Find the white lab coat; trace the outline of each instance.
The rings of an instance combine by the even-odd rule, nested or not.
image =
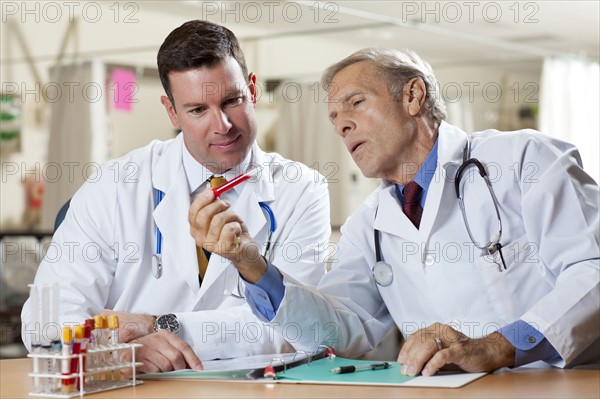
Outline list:
[[[343,228],[337,256],[338,262],[319,284],[319,292],[303,287],[286,275],[286,295],[272,324],[279,325],[301,322],[304,328],[296,346],[309,350],[319,343],[333,345],[343,354],[350,356],[369,351],[395,323],[405,336],[436,322],[447,323],[471,337],[488,335],[506,324],[522,319],[540,330],[563,358],[554,365],[565,366],[599,361],[600,312],[599,283],[599,193],[597,184],[581,169],[579,155],[573,146],[528,130],[503,133],[491,130],[472,135],[472,155],[487,165],[494,190],[499,202],[503,226],[502,243],[508,270],[501,270],[496,259],[473,246],[467,234],[455,192],[454,181],[455,171],[461,162],[467,134],[444,122],[439,129],[438,165],[426,199],[420,229],[416,229],[403,213],[392,183],[383,182],[348,220]],[[476,239],[487,242],[497,228],[497,220],[487,188],[479,175],[468,174],[464,177],[465,203],[471,228]],[[382,258],[393,268],[393,282],[388,286],[380,286],[374,280],[372,270],[375,263],[374,228],[381,231]]]
[[[54,236],[52,244],[36,275],[35,283],[59,282],[61,287],[60,300],[61,323],[80,322],[105,309],[157,315],[171,312],[177,314],[182,326],[181,335],[194,349],[202,360],[284,351],[293,349],[280,336],[258,321],[243,299],[232,297],[229,292],[238,293],[238,272],[231,262],[217,255],[211,256],[207,272],[199,288],[195,241],[191,238],[188,220],[190,193],[182,161],[183,138],[181,134],[176,138],[166,142],[155,141],[103,166],[100,177],[91,177],[73,197],[66,218]],[[272,262],[280,269],[311,286],[315,287],[325,271],[324,265],[325,247],[330,235],[329,198],[326,180],[321,175],[301,164],[289,161],[276,154],[266,154],[254,145],[252,162],[264,167],[258,182],[247,181],[233,208],[246,223],[250,234],[264,248],[268,232],[269,218],[258,205],[262,200],[271,206],[278,226],[271,240],[276,242]],[[162,233],[163,274],[158,280],[152,276],[151,259],[155,251],[156,225]],[[35,326],[24,325],[23,338],[27,346]],[[28,300],[22,311],[22,320],[27,323],[30,318],[30,304]],[[163,201],[155,207],[157,188],[165,193]]]

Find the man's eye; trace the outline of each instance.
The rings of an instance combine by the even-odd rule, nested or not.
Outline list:
[[[244,98],[243,96],[239,96],[241,97],[236,97],[228,99],[225,101],[225,105],[235,105],[240,104],[243,102]]]
[[[353,103],[353,107],[356,107],[363,102],[362,98],[361,100],[355,100]]]
[[[203,107],[198,107],[191,110],[190,109],[190,113],[196,114],[200,114],[204,112],[207,109]]]

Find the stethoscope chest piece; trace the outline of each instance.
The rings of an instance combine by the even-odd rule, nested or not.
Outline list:
[[[159,279],[162,275],[162,258],[161,254],[158,254],[154,253],[152,259],[152,274],[155,279]]]
[[[382,261],[378,261],[373,268],[373,275],[378,285],[384,286],[388,286],[392,283],[393,279],[393,271],[391,266],[387,263]]]

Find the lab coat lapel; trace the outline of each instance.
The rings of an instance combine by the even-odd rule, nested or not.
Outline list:
[[[383,232],[397,236],[406,240],[416,242],[419,237],[419,233],[417,229],[403,212],[399,201],[395,193],[395,188],[394,184],[384,181],[382,190],[379,193],[379,205],[375,219],[374,228]]]
[[[462,152],[468,135],[457,128],[442,121],[439,130],[438,155],[438,165],[435,175],[431,181],[419,230],[413,225],[404,213],[395,192],[395,186],[389,182],[383,182],[379,197],[379,206],[375,220],[374,227],[379,230],[413,242],[427,242],[439,210],[446,185],[453,185],[454,175],[447,176],[448,165],[455,165],[460,163],[462,159]]]
[[[263,168],[258,180],[251,179],[246,182],[238,199],[233,207],[233,211],[237,213],[244,221],[248,229],[249,235],[256,239],[263,229],[267,229],[268,217],[262,210],[258,202],[264,202],[268,203],[274,200],[274,189],[272,176],[269,175],[269,168]],[[209,262],[209,265],[200,289],[200,296],[204,295],[210,288],[226,270],[229,266],[234,267],[231,261],[225,259],[217,255],[212,255]],[[253,163],[260,165],[265,165],[262,161],[263,157],[263,152],[255,145],[254,150]],[[263,242],[258,242],[262,249]]]
[[[424,209],[419,231],[421,236],[421,242],[427,242],[434,225],[435,220],[440,210],[440,206],[452,206],[451,203],[441,203],[445,192],[450,192],[449,189],[454,193],[454,172],[462,160],[463,149],[466,143],[467,137],[466,133],[455,127],[444,122],[439,127],[438,146],[438,164],[433,178],[430,184]],[[449,167],[454,164],[457,167]]]
[[[160,156],[153,169],[153,186],[165,193],[162,201],[155,209],[153,213],[154,220],[163,235],[163,278],[170,278],[166,274],[176,273],[179,278],[184,278],[193,292],[198,292],[197,266],[196,245],[190,233],[190,226],[188,220],[188,213],[190,205],[190,194],[186,176],[183,169],[182,156],[182,135],[180,134]]]

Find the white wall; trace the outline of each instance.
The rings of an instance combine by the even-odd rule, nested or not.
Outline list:
[[[33,13],[27,14],[21,9],[14,15],[4,15],[0,26],[2,67],[0,73],[3,90],[16,86],[25,91],[23,139],[23,152],[0,156],[2,165],[18,165],[19,173],[8,176],[3,171],[0,216],[0,229],[6,229],[17,224],[23,211],[23,194],[21,182],[24,170],[30,170],[36,162],[43,164],[46,155],[47,129],[44,121],[36,122],[33,116],[37,109],[43,109],[43,101],[32,92],[35,88],[48,83],[48,69],[53,63],[69,23],[68,9],[62,6],[62,18],[56,18],[51,8],[44,9],[43,2],[34,2],[26,6]],[[115,14],[114,2],[93,2],[94,6],[83,12],[83,4],[73,12],[78,18],[78,47],[81,60],[97,57],[111,63],[154,67],[157,49],[167,34],[186,20],[203,15],[193,13],[181,14],[162,12],[160,7],[169,7],[169,3],[136,3],[140,9],[126,8],[126,2],[117,3],[120,14]],[[358,45],[351,40],[333,40],[327,35],[311,35],[296,37],[270,37],[266,40],[242,40],[250,69],[256,72],[261,82],[270,78],[285,78],[293,80],[306,80],[309,76],[316,82],[325,67],[358,49]],[[453,65],[433,65],[443,87],[451,88],[457,85],[463,89],[461,103],[471,108],[473,130],[497,126],[503,109],[516,109],[516,103],[508,99],[515,93],[505,90],[500,101],[491,101],[482,94],[482,86],[490,82],[505,87],[505,79],[522,87],[526,82],[539,82],[539,62],[517,65],[505,64],[472,64],[466,62]],[[134,104],[132,113],[110,110],[113,139],[113,156],[119,156],[156,138],[163,139],[172,137],[173,131],[159,101],[162,89],[157,79],[139,76],[138,103]],[[377,182],[351,184],[352,174],[359,173],[350,160],[346,158],[345,168],[339,172],[346,181],[332,197],[345,199],[349,205],[343,213],[355,207]],[[260,140],[265,139],[277,120],[274,98],[264,95],[257,106]],[[24,59],[24,53],[9,28],[9,21],[16,23],[24,36],[42,80],[37,83]],[[238,36],[249,38],[264,35],[258,24],[227,24]],[[410,47],[410,31],[400,41],[384,41],[383,46]],[[480,83],[473,98],[469,98],[468,82]],[[334,147],[337,154],[342,144],[337,140],[331,140]],[[96,19],[95,6],[100,5],[102,16]],[[345,219],[345,214],[336,215],[336,222]],[[74,47],[71,41],[66,52],[71,53]],[[511,74],[507,79],[505,70],[510,70]],[[20,8],[25,3],[15,2]],[[373,38],[373,46],[379,42]]]

